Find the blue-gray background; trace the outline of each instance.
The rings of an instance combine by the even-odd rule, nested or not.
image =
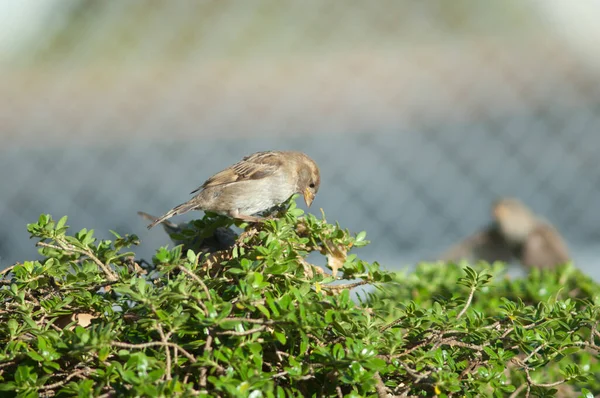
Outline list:
[[[247,1],[149,1],[103,2],[80,0],[47,0],[40,2],[5,1],[0,4],[0,220],[0,268],[38,256],[24,226],[43,213],[68,217],[73,229],[94,228],[100,237],[109,237],[108,230],[138,234],[143,241],[138,255],[150,259],[153,249],[168,242],[160,229],[147,231],[135,211],[141,210],[158,215],[189,198],[188,193],[214,173],[256,150],[297,149],[309,153],[321,166],[323,183],[312,212],[323,208],[329,218],[354,231],[366,230],[373,243],[363,250],[363,256],[393,270],[432,257],[489,221],[491,202],[499,196],[517,196],[556,225],[569,242],[576,264],[599,280],[600,228],[600,169],[597,165],[600,141],[600,9],[592,2],[495,0],[417,1],[311,1],[283,3],[275,0]],[[177,218],[185,221],[198,213]]]

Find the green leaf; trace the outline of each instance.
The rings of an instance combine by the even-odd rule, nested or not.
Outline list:
[[[263,314],[264,314],[267,319],[270,319],[270,313],[266,307],[260,304],[256,304],[256,308]]]
[[[366,237],[367,233],[365,231],[361,231],[356,235],[355,242],[357,242],[358,243],[363,241]]]
[[[64,216],[57,222],[56,227],[57,230],[63,228],[65,225],[67,220],[67,216]]]
[[[277,340],[283,345],[285,345],[287,340],[285,334],[282,332],[277,331],[273,331],[273,333]]]
[[[187,260],[192,264],[195,264],[196,262],[197,256],[192,250],[188,249],[186,253]]]

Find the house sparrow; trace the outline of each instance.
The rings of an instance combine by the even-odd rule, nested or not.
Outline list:
[[[217,251],[230,249],[235,243],[237,235],[231,228],[221,227],[216,228],[212,236],[203,238],[198,234],[187,236],[182,232],[186,229],[193,229],[194,227],[189,223],[176,224],[167,220],[161,223],[164,229],[176,246],[183,244],[182,252],[186,253],[189,248],[196,253],[213,253]],[[151,221],[157,219],[156,217],[144,212],[139,211],[138,214],[143,218]],[[180,239],[181,235],[189,239],[184,240]]]
[[[197,194],[190,200],[177,206],[150,224],[149,229],[175,215],[183,214],[191,210],[201,210],[208,211],[249,222],[257,222],[263,219],[253,215],[271,208],[284,202],[297,192],[303,194],[306,203],[309,208],[318,191],[320,183],[320,177],[319,168],[313,160],[303,153],[294,151],[267,151],[255,153],[244,158],[239,162],[209,178],[202,186],[192,192]]]
[[[508,262],[516,260],[526,267],[551,268],[570,261],[567,246],[557,230],[548,222],[538,217],[520,201],[510,198],[506,198],[498,201],[493,205],[492,212],[494,220],[493,224],[469,237],[453,247],[441,256],[441,260],[452,261],[463,259],[474,261],[483,260],[488,262],[499,261]]]

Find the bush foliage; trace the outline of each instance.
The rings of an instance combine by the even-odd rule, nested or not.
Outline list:
[[[569,265],[554,271],[532,271],[525,279],[507,279],[502,265],[422,264],[412,273],[388,273],[350,252],[367,244],[365,233],[353,234],[314,215],[304,215],[291,200],[277,218],[254,225],[241,224],[242,232],[230,249],[209,253],[182,251],[186,240],[208,235],[218,227],[231,227],[231,220],[210,214],[190,224],[177,238],[183,245],[159,248],[151,264],[136,260],[130,249],[139,242],[135,235],[115,236],[114,240],[96,240],[93,230],[83,230],[70,236],[65,217],[57,221],[45,214],[27,228],[37,241],[44,260],[19,263],[2,272],[0,283],[0,396],[238,396],[261,397],[306,396],[438,396],[442,397],[509,396],[592,396],[591,391],[600,391],[598,355],[598,285]]]

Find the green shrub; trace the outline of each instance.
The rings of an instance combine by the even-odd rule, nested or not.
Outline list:
[[[508,280],[499,265],[466,267],[453,264],[423,264],[413,274],[394,274],[382,271],[377,263],[366,263],[348,251],[368,244],[363,233],[355,234],[299,210],[291,200],[279,217],[254,226],[240,225],[245,229],[231,249],[212,253],[182,252],[182,246],[158,249],[151,265],[137,260],[128,249],[138,243],[137,236],[116,236],[113,241],[95,239],[92,231],[83,230],[70,237],[65,217],[57,222],[45,214],[27,228],[38,241],[44,261],[24,262],[2,272],[0,295],[0,396],[248,396],[252,397],[317,396],[512,396],[566,394],[586,394],[586,390],[600,391],[598,379],[598,285],[568,266],[554,272],[534,272],[525,279]],[[199,232],[231,225],[231,220],[209,214],[192,224],[177,239],[196,239]]]

